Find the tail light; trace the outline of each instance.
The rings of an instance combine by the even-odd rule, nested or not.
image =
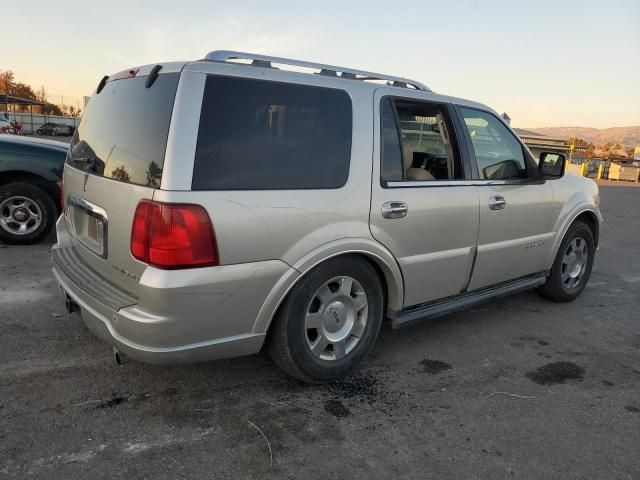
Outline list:
[[[206,211],[202,206],[190,204],[169,204],[143,200],[137,206],[133,220],[130,246],[133,257],[145,263],[164,269],[192,268],[218,265],[219,261],[215,236],[212,223]]]

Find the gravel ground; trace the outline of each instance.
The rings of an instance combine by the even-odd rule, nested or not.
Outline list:
[[[147,366],[131,361],[117,367],[108,348],[88,333],[77,314],[67,315],[49,267],[49,249],[53,240],[31,247],[0,247],[0,478],[168,478],[306,478],[405,478],[640,479],[640,292],[640,188],[602,186],[602,209],[606,220],[590,284],[580,298],[571,304],[550,304],[531,291],[397,331],[384,327],[374,352],[357,375],[330,386],[305,386],[285,376],[262,355],[181,367]]]

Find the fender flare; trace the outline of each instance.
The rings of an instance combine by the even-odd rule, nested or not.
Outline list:
[[[592,206],[583,204],[576,207],[570,215],[566,215],[565,219],[558,231],[546,263],[547,269],[551,269],[559,248],[569,228],[579,216],[585,213],[590,213],[595,217],[599,231],[602,220],[602,216],[598,209]],[[594,236],[597,234],[594,231]]]
[[[402,309],[404,298],[404,282],[400,268],[394,256],[383,246],[377,242],[363,238],[344,238],[326,243],[309,252],[295,262],[279,280],[268,295],[259,312],[253,327],[253,333],[266,333],[279,307],[293,287],[311,270],[318,265],[334,257],[346,254],[359,254],[371,260],[383,273],[387,286],[387,307],[397,310]]]

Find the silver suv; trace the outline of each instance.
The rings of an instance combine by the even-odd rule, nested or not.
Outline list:
[[[590,180],[564,174],[564,156],[545,152],[538,162],[498,114],[482,104],[435,93],[412,80],[334,66],[236,52],[214,51],[199,61],[141,66],[102,79],[89,103],[69,148],[64,174],[64,213],[57,222],[58,243],[52,249],[54,273],[65,293],[69,309],[79,308],[89,329],[124,355],[146,362],[194,361],[253,354],[265,344],[275,362],[287,372],[305,382],[329,382],[352,371],[372,349],[384,318],[395,327],[445,314],[497,296],[535,287],[544,297],[558,302],[576,299],[588,281],[597,245],[600,222],[598,187]]]

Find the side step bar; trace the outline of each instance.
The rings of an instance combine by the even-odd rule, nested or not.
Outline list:
[[[439,300],[415,307],[398,311],[390,310],[387,315],[391,319],[393,328],[396,329],[418,321],[440,317],[498,297],[504,296],[537,287],[545,283],[548,272],[541,272],[536,274],[478,290],[454,296],[443,300]]]

